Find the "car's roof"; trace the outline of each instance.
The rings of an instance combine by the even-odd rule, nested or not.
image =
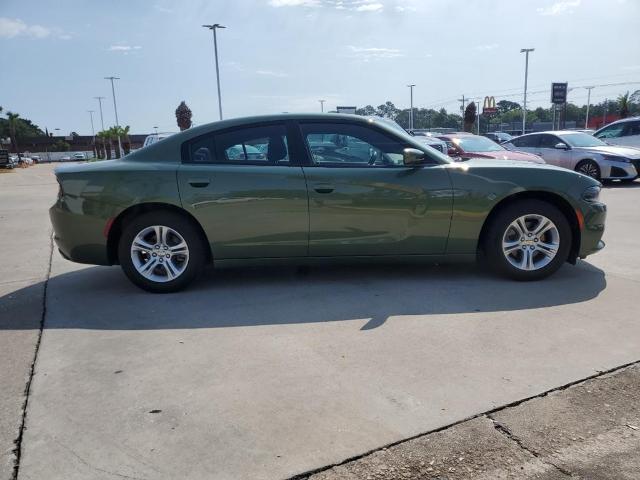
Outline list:
[[[455,138],[472,136],[476,136],[475,134],[468,132],[451,132],[453,133],[438,134],[437,137],[439,138],[443,138],[451,139]]]
[[[389,124],[387,119],[380,119],[350,114],[324,113],[286,113],[278,114],[232,118],[200,125],[188,129],[157,142],[153,143],[126,156],[130,160],[153,157],[159,161],[174,161],[176,153],[180,151],[181,146],[184,142],[203,135],[230,128],[266,123],[291,120],[297,121],[324,122],[333,121],[365,125],[375,124],[388,132],[398,134],[399,130]],[[406,133],[407,138],[412,138]]]

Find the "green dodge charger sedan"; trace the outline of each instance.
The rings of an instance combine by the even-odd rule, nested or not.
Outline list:
[[[577,172],[546,165],[478,159],[460,163],[375,120],[349,115],[325,114],[266,116],[226,120],[192,128],[116,160],[63,166],[56,170],[60,193],[50,212],[58,247],[63,257],[77,262],[102,265],[119,264],[133,283],[151,292],[172,292],[187,286],[209,263],[219,267],[275,263],[306,264],[335,261],[472,261],[481,257],[493,270],[518,280],[537,280],[552,274],[566,261],[571,263],[601,249],[607,207],[599,201],[600,183]]]

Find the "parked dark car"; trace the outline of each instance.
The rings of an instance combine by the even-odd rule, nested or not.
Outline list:
[[[10,155],[9,154],[8,150],[4,149],[0,149],[0,168],[9,169],[13,169],[15,165]]]

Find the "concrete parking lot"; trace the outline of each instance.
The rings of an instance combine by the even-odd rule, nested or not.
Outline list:
[[[640,260],[635,253],[640,232],[640,184],[607,187],[602,195],[609,208],[605,250],[574,267],[567,264],[551,279],[535,283],[517,283],[492,276],[473,266],[409,266],[312,268],[309,272],[283,267],[209,272],[195,287],[175,295],[151,295],[133,287],[117,267],[97,267],[72,264],[53,251],[47,212],[57,188],[50,164],[0,175],[0,242],[9,248],[0,249],[0,447],[0,480],[12,478],[15,454],[19,455],[18,479],[51,479],[285,478],[301,474],[449,424],[640,359],[640,326],[635,302],[640,290]],[[25,385],[28,391],[27,417],[20,413],[25,403]],[[28,384],[36,348],[37,354],[32,382]],[[38,348],[41,321],[45,324]]]

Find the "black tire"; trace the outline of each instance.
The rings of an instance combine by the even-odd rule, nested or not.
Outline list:
[[[595,161],[591,160],[582,160],[575,166],[575,171],[583,174],[593,178],[598,181],[601,181],[601,172],[599,166]]]
[[[572,240],[572,232],[568,221],[564,214],[555,206],[545,201],[533,199],[527,199],[515,202],[503,208],[491,219],[482,242],[486,264],[497,273],[519,281],[529,281],[542,279],[556,272],[566,261],[570,253]],[[559,237],[557,250],[555,256],[549,263],[535,270],[523,270],[515,266],[507,259],[507,255],[503,251],[503,240],[507,234],[511,224],[519,218],[527,215],[541,215],[552,221]],[[538,241],[535,235],[531,239],[524,237],[527,242]],[[544,258],[543,254],[536,252],[535,258]],[[525,255],[517,249],[512,255]],[[515,262],[517,258],[511,257]],[[543,241],[542,235],[539,241]],[[535,253],[531,253],[532,258]]]
[[[118,258],[123,271],[134,284],[146,291],[156,293],[167,293],[179,291],[187,286],[199,276],[207,260],[206,249],[206,243],[197,227],[188,218],[177,213],[159,210],[140,214],[126,222],[118,246]],[[159,226],[168,227],[179,234],[187,245],[188,251],[188,260],[184,261],[184,256],[176,257],[178,262],[183,259],[180,265],[186,264],[185,268],[175,278],[164,281],[155,281],[142,275],[137,269],[132,258],[131,247],[136,236],[145,229],[153,226]],[[158,265],[150,270],[166,275],[168,270],[166,266]],[[140,253],[143,262],[146,258],[150,258],[150,253]],[[164,257],[164,255],[158,255],[158,261],[164,261]]]

